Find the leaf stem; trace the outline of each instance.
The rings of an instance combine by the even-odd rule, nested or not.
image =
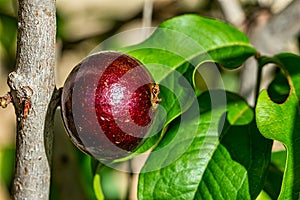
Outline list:
[[[257,73],[257,79],[256,83],[255,96],[255,100],[254,107],[256,106],[258,98],[260,91],[261,84],[262,74],[262,67],[259,61],[260,55],[258,52],[255,56],[255,60],[256,58],[258,68]]]

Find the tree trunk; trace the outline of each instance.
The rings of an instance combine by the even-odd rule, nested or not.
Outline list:
[[[17,63],[16,71],[10,73],[8,80],[10,87],[17,118],[17,130],[16,151],[15,174],[12,189],[12,199],[28,199],[32,200],[37,199],[49,199],[50,177],[51,151],[52,149],[53,131],[52,127],[53,121],[51,118],[55,108],[55,105],[50,104],[51,98],[55,91],[55,81],[54,77],[55,61],[56,18],[55,5],[55,0],[19,0],[18,23]]]

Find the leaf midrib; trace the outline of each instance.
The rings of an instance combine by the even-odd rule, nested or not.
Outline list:
[[[244,47],[250,48],[255,51],[253,47],[250,45],[244,42],[234,42],[226,45],[220,46],[216,46],[212,48],[208,49],[204,52],[205,51],[198,52],[200,53],[194,54],[192,55],[182,62],[177,63],[175,66],[170,68],[170,71],[160,78],[155,81],[158,83],[159,83],[172,73],[174,71],[188,61],[190,61],[205,53],[206,51],[209,56],[213,51],[215,51],[225,48]],[[204,60],[200,62],[197,64],[198,66],[203,63],[209,61],[216,61],[212,58],[210,59]],[[135,51],[139,49],[134,48],[134,49],[126,53],[129,53],[129,55],[131,51]],[[142,43],[140,45],[134,46],[136,47],[141,46],[144,44]],[[171,55],[178,56],[172,52],[169,53],[173,54]],[[162,50],[170,52],[168,50],[164,49],[159,49]],[[145,47],[148,48],[152,48],[150,47]],[[146,64],[148,63],[144,63],[142,64]],[[196,71],[196,67],[195,65],[195,69]]]

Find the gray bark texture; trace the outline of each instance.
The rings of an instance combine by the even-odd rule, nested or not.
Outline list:
[[[53,122],[52,115],[56,106],[53,99],[56,95],[54,74],[55,62],[56,17],[55,0],[19,0],[18,21],[17,65],[16,70],[9,75],[8,79],[8,83],[11,89],[11,94],[16,113],[17,121],[16,155],[15,168],[15,174],[12,189],[12,199],[20,199],[37,200],[49,199],[51,154],[52,148],[53,132],[52,128]]]

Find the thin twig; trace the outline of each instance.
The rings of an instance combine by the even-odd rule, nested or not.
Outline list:
[[[10,93],[8,93],[2,97],[0,97],[0,105],[2,108],[6,108],[8,105],[9,104],[12,102],[12,97]]]
[[[149,34],[149,29],[147,28],[151,27],[152,21],[153,4],[153,0],[144,0],[143,17],[142,23],[143,31],[144,31],[143,33],[143,37],[146,38]]]
[[[261,88],[262,74],[262,70],[263,68],[261,66],[260,67],[258,62],[259,56],[256,57],[257,64],[258,68],[257,66],[257,75],[256,75],[257,77],[256,82],[255,97],[254,102],[255,100],[254,105],[258,104],[257,103],[257,102],[259,94]]]

